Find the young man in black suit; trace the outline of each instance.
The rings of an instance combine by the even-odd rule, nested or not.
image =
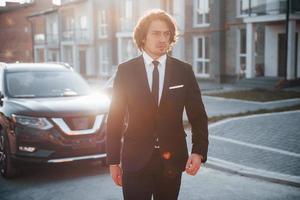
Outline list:
[[[197,82],[193,72],[192,66],[166,54],[176,41],[177,34],[177,26],[172,17],[162,10],[152,10],[140,19],[134,31],[134,40],[138,48],[142,51],[142,55],[119,65],[114,84],[111,106],[109,111],[107,125],[107,161],[110,166],[110,173],[116,185],[122,186],[124,199],[133,200],[150,200],[153,194],[154,199],[167,200],[177,199],[180,187],[182,172],[186,171],[189,175],[195,175],[200,168],[201,163],[205,162],[207,158],[208,140],[208,134],[207,117]],[[190,156],[188,153],[182,119],[184,107],[192,128],[192,150]],[[124,131],[124,115],[128,115],[128,124]]]

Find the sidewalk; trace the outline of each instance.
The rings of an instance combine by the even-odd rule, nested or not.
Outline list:
[[[300,187],[300,146],[299,142],[300,138],[300,126],[299,122],[300,116],[300,111],[290,111],[287,112],[264,114],[241,117],[231,119],[227,119],[210,125],[209,127],[210,141],[207,166],[213,168],[240,174],[246,176],[260,178],[265,180],[287,184]]]
[[[256,111],[262,109],[270,110],[273,109],[286,107],[291,106],[298,104],[300,104],[300,98],[292,99],[280,100],[268,102],[261,102],[249,101],[233,99],[226,99],[221,97],[217,97],[207,96],[203,95],[202,97],[207,113],[208,117],[217,116],[235,114],[242,113],[250,111]]]

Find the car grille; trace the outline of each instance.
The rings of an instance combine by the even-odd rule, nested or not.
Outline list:
[[[70,117],[64,118],[65,123],[68,125],[71,130],[82,130],[91,129],[93,127],[95,120],[95,116],[86,116],[84,117]]]

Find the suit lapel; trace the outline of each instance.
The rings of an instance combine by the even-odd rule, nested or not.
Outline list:
[[[136,68],[137,72],[137,83],[141,85],[137,88],[139,88],[141,93],[142,93],[142,96],[146,98],[144,100],[148,101],[148,102],[155,110],[157,107],[154,100],[151,92],[150,89],[149,85],[146,71],[143,57],[142,55],[138,57],[137,62]]]
[[[166,63],[165,74],[163,88],[163,89],[160,101],[159,108],[160,110],[161,108],[165,102],[167,98],[168,90],[170,83],[172,75],[173,68],[172,63],[172,57],[171,59],[168,55],[167,58]]]

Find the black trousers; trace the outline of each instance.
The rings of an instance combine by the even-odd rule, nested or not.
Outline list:
[[[137,172],[128,172],[124,171],[122,176],[122,180],[123,186],[122,185],[123,192],[123,196],[125,200],[151,200],[152,194],[155,200],[177,200],[180,188],[182,172],[174,172],[170,173],[170,171],[165,169],[164,167],[158,150],[154,149],[152,157],[147,166],[141,170]]]

